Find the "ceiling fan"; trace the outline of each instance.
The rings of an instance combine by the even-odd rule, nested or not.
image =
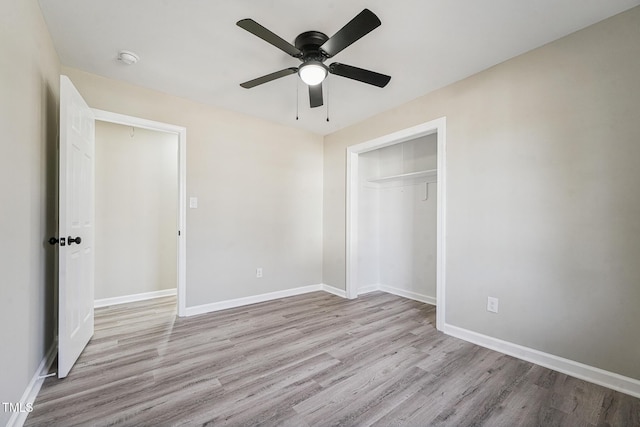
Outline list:
[[[240,84],[240,86],[247,89],[293,74],[298,73],[302,81],[308,85],[311,108],[322,106],[323,100],[322,83],[329,73],[348,78],[379,87],[385,87],[392,77],[368,70],[336,62],[326,66],[324,62],[355,42],[382,24],[379,18],[368,9],[364,9],[329,39],[324,33],[317,31],[306,31],[296,37],[293,45],[251,19],[243,19],[237,22],[238,26],[303,62],[299,67],[292,67],[277,71]]]

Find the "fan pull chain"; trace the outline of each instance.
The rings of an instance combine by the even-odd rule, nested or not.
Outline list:
[[[325,88],[326,86],[326,100],[327,98],[326,107],[326,121],[329,122],[329,85],[328,80],[327,78]]]
[[[299,119],[299,83],[296,78],[296,121],[300,120]]]

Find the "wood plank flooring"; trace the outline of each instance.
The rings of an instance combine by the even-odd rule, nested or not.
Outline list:
[[[247,426],[513,426],[640,426],[640,400],[445,335],[435,330],[435,307],[380,292],[349,300],[319,292],[188,318],[176,318],[174,297],[96,309],[95,335],[66,379],[47,378],[27,420],[26,426],[162,426],[166,425]]]

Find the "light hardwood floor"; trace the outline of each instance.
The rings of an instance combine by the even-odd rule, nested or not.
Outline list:
[[[188,318],[176,318],[174,297],[97,309],[95,335],[66,379],[47,378],[27,420],[26,426],[120,425],[135,426],[191,425],[278,426],[430,426],[640,426],[640,400],[445,335],[435,330],[435,307],[380,292],[349,300],[319,292]]]

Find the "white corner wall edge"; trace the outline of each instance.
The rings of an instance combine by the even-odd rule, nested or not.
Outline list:
[[[29,403],[33,404],[36,399],[44,381],[43,375],[45,375],[52,365],[57,355],[57,337],[51,345],[26,388],[19,402],[23,405]],[[19,427],[23,426],[29,414],[28,410],[23,412],[14,412],[7,422],[7,427]]]
[[[640,398],[640,380],[638,380],[558,356],[485,335],[445,323],[443,332],[454,337],[533,363],[586,381],[612,389],[635,397]]]
[[[177,288],[173,288],[169,289],[144,293],[135,294],[94,300],[94,308],[97,308],[127,303],[152,299],[157,298],[169,296],[173,296],[177,295]]]
[[[323,284],[317,284],[268,293],[211,303],[207,304],[189,307],[186,308],[186,316],[191,316],[244,306],[273,300],[323,290]]]

